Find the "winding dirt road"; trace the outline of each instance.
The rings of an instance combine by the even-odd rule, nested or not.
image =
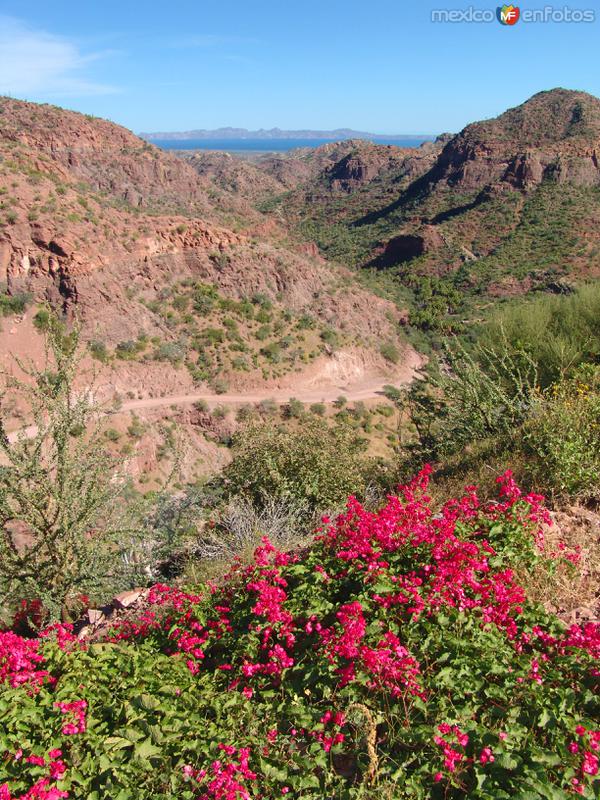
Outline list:
[[[118,409],[107,410],[106,414],[148,410],[164,407],[190,405],[198,401],[205,401],[209,407],[221,404],[238,405],[259,403],[264,400],[272,400],[280,405],[287,403],[292,397],[304,403],[332,403],[342,395],[350,402],[369,400],[382,395],[385,385],[401,386],[410,384],[423,363],[422,357],[413,350],[395,375],[386,378],[382,375],[366,377],[358,381],[336,382],[327,385],[302,387],[299,383],[294,389],[290,388],[282,390],[265,389],[261,390],[257,389],[244,393],[232,394],[226,393],[222,394],[199,392],[191,394],[173,395],[124,401]],[[36,426],[27,426],[7,434],[10,442],[15,442],[20,434],[31,439],[37,432]]]

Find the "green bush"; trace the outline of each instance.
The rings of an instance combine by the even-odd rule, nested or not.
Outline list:
[[[145,426],[138,417],[134,413],[132,420],[127,429],[127,432],[130,437],[134,439],[141,439],[145,432]]]
[[[321,331],[320,336],[321,340],[327,345],[333,348],[337,347],[338,341],[338,335],[334,330],[330,329],[325,329]]]
[[[260,350],[261,354],[271,363],[276,364],[281,361],[281,345],[277,342],[271,342]]]
[[[186,346],[181,342],[162,342],[153,354],[153,358],[158,361],[167,361],[173,364],[181,364],[185,358],[186,354]]]
[[[483,346],[500,354],[509,346],[513,355],[525,352],[535,364],[542,388],[567,375],[583,363],[597,361],[600,356],[600,284],[589,284],[568,295],[542,295],[532,301],[522,302],[496,313],[481,332],[480,341]]]
[[[225,380],[221,379],[216,379],[212,384],[212,388],[216,394],[224,394],[228,392],[229,386]]]
[[[388,361],[394,364],[397,364],[400,358],[400,352],[397,346],[390,342],[386,342],[388,343],[383,343],[380,347],[380,352],[383,357]]]
[[[23,292],[19,292],[12,295],[4,294],[0,294],[0,316],[8,316],[18,314],[23,314],[33,299],[31,294]]]
[[[289,418],[294,419],[299,419],[303,417],[305,412],[304,405],[301,401],[294,397],[291,397],[288,402],[284,408],[284,415]]]
[[[109,356],[108,349],[103,341],[98,340],[94,340],[89,343],[88,347],[92,357],[104,363],[108,362]]]
[[[140,521],[126,498],[128,485],[115,460],[107,453],[100,425],[100,412],[92,405],[87,392],[74,392],[73,384],[81,356],[78,331],[67,334],[56,318],[51,318],[47,330],[49,357],[43,369],[31,367],[28,380],[13,386],[31,407],[37,428],[31,436],[24,435],[11,443],[1,434],[3,427],[0,418],[0,450],[2,457],[0,472],[0,610],[12,609],[21,601],[41,601],[49,618],[65,620],[81,611],[80,595],[87,593],[97,601],[105,601],[107,594],[140,580],[135,561],[143,568],[138,536]]]
[[[581,369],[573,378],[555,384],[537,397],[523,431],[523,448],[527,459],[526,463],[531,479],[545,492],[573,500],[590,500],[600,498],[600,368],[589,366]]]
[[[346,426],[330,428],[324,420],[308,417],[299,431],[291,431],[286,428],[272,425],[253,426],[235,436],[231,464],[225,468],[224,475],[231,494],[243,494],[258,504],[267,496],[286,497],[307,503],[313,508],[326,509],[338,506],[349,493],[361,493],[364,489],[364,468],[363,445]]]
[[[495,440],[504,444],[513,439],[529,415],[537,382],[536,366],[527,354],[521,351],[514,352],[508,346],[501,352],[478,347],[474,356],[456,343],[453,348],[447,347],[443,368],[429,376],[429,380],[418,380],[410,387],[407,400],[416,434],[413,456],[416,463],[449,458],[474,442]]]
[[[218,328],[208,327],[203,330],[200,335],[202,340],[210,344],[216,344],[223,343],[225,339],[225,332],[222,328]]]
[[[271,329],[269,325],[261,325],[256,332],[255,336],[259,341],[263,341],[267,339],[271,334]]]

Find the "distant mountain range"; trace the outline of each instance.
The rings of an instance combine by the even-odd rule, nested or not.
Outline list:
[[[148,141],[161,140],[218,139],[233,139],[271,140],[284,139],[329,139],[334,140],[355,139],[386,140],[419,140],[435,138],[429,135],[403,134],[393,134],[389,135],[368,133],[345,128],[326,131],[310,130],[283,130],[278,128],[253,130],[242,128],[225,127],[213,130],[202,129],[179,132],[153,132],[139,133],[140,137]]]

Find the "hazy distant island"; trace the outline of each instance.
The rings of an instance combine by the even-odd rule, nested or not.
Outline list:
[[[434,139],[434,135],[422,134],[376,134],[344,128],[326,131],[310,130],[284,130],[277,128],[268,129],[250,130],[243,128],[224,127],[213,130],[200,129],[181,132],[143,132],[139,134],[141,138],[151,141],[157,140],[220,139],[282,140],[283,139],[337,140],[352,139],[367,139],[375,141],[406,140],[420,141]]]

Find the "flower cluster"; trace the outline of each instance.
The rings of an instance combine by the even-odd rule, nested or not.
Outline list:
[[[464,750],[469,741],[469,737],[467,733],[462,732],[458,726],[443,723],[438,726],[439,735],[434,735],[433,742],[441,748],[444,759],[444,767],[448,772],[453,773],[462,762],[466,761]],[[436,773],[436,781],[441,779],[441,773]],[[454,745],[449,742],[448,739],[455,743]],[[462,748],[458,751],[456,747]]]
[[[40,668],[44,663],[45,659],[40,652],[40,640],[25,639],[9,631],[5,632],[0,631],[0,683],[6,682],[15,687],[26,683],[34,686],[43,684],[49,678],[48,671]]]
[[[65,718],[62,725],[62,733],[66,735],[74,735],[84,733],[86,729],[86,720],[87,700],[78,700],[70,702],[55,702],[54,706],[59,709],[61,713]]]
[[[250,794],[246,785],[246,781],[255,781],[258,775],[249,768],[250,748],[237,748],[221,743],[218,747],[229,760],[225,762],[221,760],[214,760],[208,769],[196,769],[190,765],[184,765],[183,774],[186,779],[202,787],[202,793],[198,796],[198,800],[250,800]]]
[[[36,780],[34,784],[23,794],[13,794],[7,782],[0,784],[0,800],[60,800],[69,796],[66,791],[58,789],[55,784],[65,776],[67,768],[62,758],[63,754],[60,749],[53,749],[48,752],[47,757],[33,755],[25,756],[22,749],[18,749],[12,758],[13,762],[18,762],[25,766],[30,765],[36,768],[44,768],[46,774]]]

